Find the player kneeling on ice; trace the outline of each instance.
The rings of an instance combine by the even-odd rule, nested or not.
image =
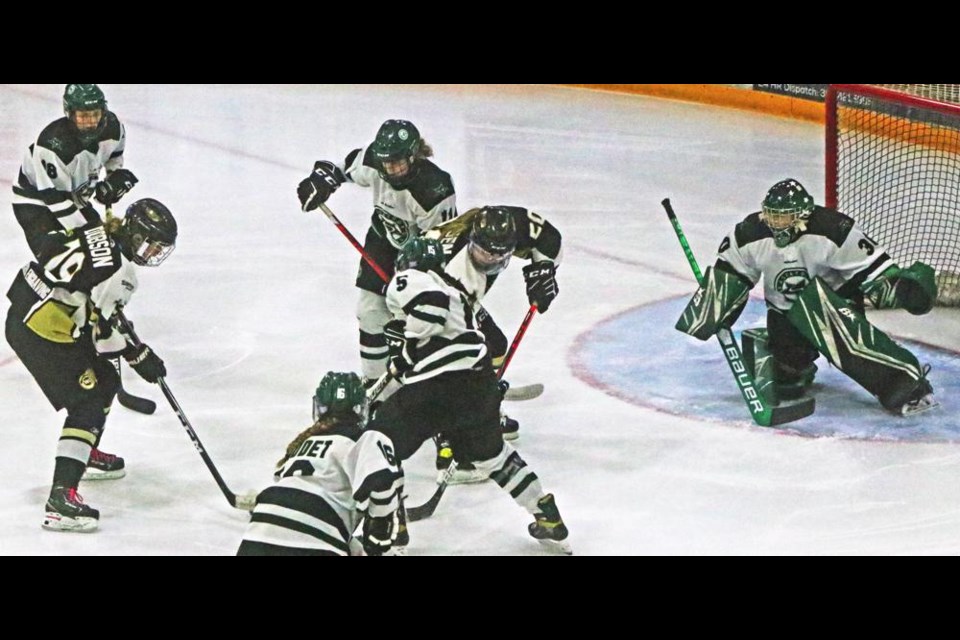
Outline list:
[[[142,199],[130,205],[123,219],[114,219],[107,223],[93,222],[73,230],[49,233],[37,258],[18,272],[7,294],[11,302],[6,321],[5,337],[56,410],[68,409],[57,448],[52,487],[46,506],[43,528],[62,531],[93,531],[98,527],[99,511],[85,504],[76,491],[80,480],[93,477],[114,478],[125,475],[123,458],[98,450],[109,410],[119,387],[119,376],[108,358],[123,354],[135,371],[151,384],[166,374],[164,363],[147,345],[132,345],[117,325],[117,314],[129,301],[138,284],[134,266],[158,266],[176,246],[177,224],[167,207],[154,199]]]
[[[500,429],[500,392],[485,342],[472,307],[465,294],[448,283],[443,272],[444,252],[440,241],[419,236],[405,244],[397,257],[396,273],[387,288],[386,303],[394,318],[385,327],[390,356],[389,371],[403,384],[378,410],[368,429],[386,433],[393,442],[398,460],[407,460],[425,442],[441,431],[448,437],[459,460],[473,464],[476,469],[491,478],[535,518],[528,530],[534,538],[565,553],[570,553],[567,531],[552,494],[545,494],[538,478],[512,446],[503,440]]]
[[[865,297],[878,309],[903,308],[915,315],[929,313],[937,294],[933,268],[919,261],[903,269],[847,215],[818,205],[799,182],[788,178],[768,189],[761,211],[748,216],[721,242],[718,258],[676,325],[677,329],[705,341],[721,327],[733,325],[746,303],[748,292],[763,275],[765,297],[768,309],[766,330],[750,330],[744,333],[745,359],[753,363],[757,380],[772,380],[777,399],[800,398],[815,378],[818,353],[879,399],[883,407],[896,415],[909,415],[937,406],[927,374],[930,366],[921,366],[916,357],[874,326],[864,316]],[[752,340],[753,358],[748,354]]]
[[[247,530],[236,555],[299,555],[333,556],[390,554],[392,546],[404,543],[405,525],[402,521],[401,499],[404,477],[389,438],[382,433],[363,429],[367,421],[368,405],[363,383],[356,373],[328,372],[321,380],[313,399],[313,425],[298,435],[289,445],[275,472],[275,484],[260,492]],[[353,535],[362,519],[362,534],[357,545]]]

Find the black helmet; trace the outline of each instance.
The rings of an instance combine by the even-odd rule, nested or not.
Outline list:
[[[86,143],[92,141],[102,132],[106,125],[107,102],[101,89],[95,84],[68,84],[65,88],[63,99],[63,107],[65,115],[77,129],[78,134],[82,142]],[[101,110],[100,118],[94,127],[80,129],[77,124],[76,111],[93,111]]]
[[[468,253],[474,265],[481,271],[489,275],[496,274],[506,268],[517,243],[516,225],[512,211],[513,207],[499,206],[488,206],[482,208],[474,217],[469,238]]]
[[[417,236],[408,241],[400,250],[395,261],[395,267],[398,272],[409,269],[416,269],[422,271],[437,270],[443,267],[445,260],[443,246],[438,239]]]
[[[128,207],[122,228],[127,239],[126,247],[129,253],[128,257],[136,264],[143,266],[156,266],[163,262],[175,248],[178,231],[176,221],[167,207],[155,199],[145,198],[135,202]]]
[[[415,176],[417,155],[421,148],[422,139],[417,128],[410,121],[390,119],[384,122],[379,129],[375,139],[370,148],[380,176],[392,186],[397,187],[405,185]]]

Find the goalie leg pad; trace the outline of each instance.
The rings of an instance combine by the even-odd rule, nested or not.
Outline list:
[[[722,327],[729,327],[736,319],[746,303],[750,288],[749,284],[740,277],[727,271],[708,267],[699,288],[690,301],[674,327],[678,330],[705,341],[717,333]]]
[[[921,384],[924,376],[917,358],[908,350],[898,345],[888,336],[869,322],[863,314],[855,310],[849,302],[838,295],[821,278],[816,277],[803,291],[787,315],[791,323],[835,366],[879,399],[885,408],[895,410],[899,408],[893,406],[912,390]]]

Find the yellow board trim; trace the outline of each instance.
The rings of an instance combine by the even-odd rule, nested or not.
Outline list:
[[[807,121],[821,123],[825,121],[824,103],[770,93],[739,88],[716,84],[562,84],[561,86],[574,87],[628,94],[650,96],[716,105],[758,112]]]

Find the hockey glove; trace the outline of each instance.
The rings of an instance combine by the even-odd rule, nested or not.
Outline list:
[[[339,168],[329,161],[316,161],[312,174],[298,185],[297,192],[303,211],[307,212],[318,208],[320,204],[326,202],[332,193],[345,181],[345,177]]]
[[[381,556],[389,550],[396,538],[397,526],[397,514],[394,512],[388,516],[374,517],[366,516],[364,519],[361,543],[367,556]]]
[[[388,322],[384,327],[384,335],[388,346],[389,362],[388,367],[391,374],[394,378],[400,379],[404,373],[412,369],[412,365],[408,360],[406,354],[407,339],[405,335],[405,321],[396,319]]]
[[[553,262],[541,261],[532,263],[522,268],[526,284],[528,299],[531,305],[536,304],[540,313],[546,312],[554,298],[558,295],[558,286],[555,278],[556,266]]]
[[[861,289],[877,309],[903,308],[914,315],[923,315],[931,310],[936,299],[938,290],[933,269],[924,263],[918,261],[906,269],[891,267],[878,277],[862,286]]]
[[[152,383],[156,383],[161,377],[165,377],[167,372],[164,363],[148,346],[142,344],[138,346],[131,345],[123,354],[129,365],[146,381]]]
[[[96,185],[96,192],[95,197],[101,204],[109,206],[117,202],[138,183],[138,180],[132,172],[126,169],[120,168],[107,175],[106,179]]]

